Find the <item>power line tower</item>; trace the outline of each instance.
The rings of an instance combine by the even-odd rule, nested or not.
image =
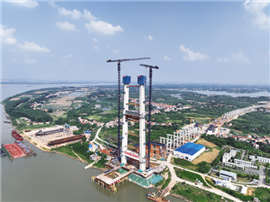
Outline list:
[[[153,66],[144,64],[140,64],[140,66],[145,66],[143,67],[149,68],[149,116],[148,125],[149,123],[148,130],[148,170],[150,167],[150,147],[151,143],[150,145],[151,129],[151,104],[152,88],[152,69],[159,69],[159,67],[157,66]]]
[[[152,59],[149,57],[144,57],[142,58],[125,59],[109,60],[106,61],[108,62],[116,62],[118,63],[117,67],[118,73],[118,160],[120,160],[121,141],[120,132],[120,74],[121,66],[121,62],[130,61],[140,60],[147,59]]]

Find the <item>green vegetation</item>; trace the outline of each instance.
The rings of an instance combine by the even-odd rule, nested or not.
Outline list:
[[[256,188],[255,191],[255,197],[260,198],[258,199],[262,202],[270,202],[270,189],[264,188]]]
[[[234,124],[229,128],[241,131],[247,134],[248,133],[255,133],[259,135],[259,136],[270,135],[270,114],[262,111],[257,111],[259,112],[254,112],[248,113],[244,115],[239,117],[239,118],[232,121],[231,123]],[[264,110],[266,109],[261,109]]]
[[[215,160],[211,163],[211,167],[212,165],[214,167],[218,165],[218,164],[222,159],[223,154],[227,151],[227,149],[223,149],[225,150],[220,151],[219,155],[217,156]]]
[[[171,193],[175,194],[180,195],[191,201],[198,202],[219,202],[232,201],[219,195],[215,194],[211,192],[206,191],[199,188],[188,185],[184,183],[178,183],[172,188]]]
[[[51,149],[57,151],[58,151],[73,157],[77,158],[77,157],[72,151],[72,150],[76,153],[85,161],[89,163],[92,163],[93,161],[89,159],[89,156],[95,153],[88,150],[88,148],[89,142],[85,142],[86,138],[82,138],[82,141],[80,141],[76,143],[71,144],[61,147]],[[88,151],[90,152],[87,152]]]
[[[164,184],[165,180],[165,178],[163,178],[163,179],[155,184],[155,187],[157,187]]]
[[[228,145],[241,149],[246,150],[250,153],[249,154],[253,155],[257,154],[257,155],[266,157],[270,157],[270,146],[266,144],[261,143],[257,143],[260,144],[260,148],[259,149],[255,149],[252,145],[252,144],[248,142],[238,141],[231,137],[225,138],[221,138],[214,136],[203,134],[202,137],[203,138],[221,147],[224,145]]]
[[[182,178],[182,179],[190,181],[195,183],[196,181],[197,180],[198,180],[203,183],[204,186],[209,187],[205,182],[203,178],[199,175],[198,174],[183,170],[176,168],[174,168],[177,176],[180,178]]]
[[[196,165],[188,161],[181,159],[177,158],[173,158],[173,160],[174,164],[178,165],[184,168],[196,171],[203,173],[208,173],[211,168],[210,164],[204,161]]]
[[[165,182],[162,186],[161,188],[164,189],[167,187],[171,180],[171,174],[172,173],[168,172],[168,177]]]

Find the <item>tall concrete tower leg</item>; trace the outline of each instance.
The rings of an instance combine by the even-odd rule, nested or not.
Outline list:
[[[140,122],[139,120],[140,128],[139,130],[140,134],[139,140],[140,148],[140,154],[139,158],[140,164],[140,170],[145,171],[146,169],[146,146],[145,127],[145,85],[146,77],[144,76],[138,76],[138,83],[140,86]]]
[[[127,104],[129,101],[129,88],[127,86],[130,82],[131,77],[129,76],[123,76],[124,90],[123,110],[123,114],[122,135],[122,146],[121,159],[121,163],[127,163],[127,157],[125,155],[125,151],[127,150],[128,142],[128,123],[126,119],[126,112],[129,108],[128,104]]]

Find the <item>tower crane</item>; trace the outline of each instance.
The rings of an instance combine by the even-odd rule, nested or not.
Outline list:
[[[148,120],[149,118],[148,125],[149,123],[148,130],[148,170],[150,167],[150,145],[151,129],[151,103],[152,87],[152,69],[159,69],[159,67],[157,66],[148,65],[144,64],[140,64],[140,66],[145,66],[143,67],[149,68],[149,115]]]
[[[117,67],[118,73],[118,160],[120,157],[120,149],[121,145],[120,130],[120,74],[121,66],[121,62],[130,61],[139,60],[148,59],[152,59],[149,57],[142,57],[144,58],[140,58],[124,59],[108,60],[106,61],[109,62],[116,62],[118,63]]]

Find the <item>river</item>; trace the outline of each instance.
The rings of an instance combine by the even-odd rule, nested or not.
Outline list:
[[[203,91],[199,90],[197,91],[191,90],[186,90],[184,91],[195,92],[200,94],[211,95],[225,95],[233,97],[238,97],[242,96],[253,97],[268,96],[269,98],[270,94],[270,93],[266,91],[257,92],[253,93],[234,93],[223,91]]]
[[[26,145],[31,147],[37,154],[37,156],[30,156],[11,160],[7,157],[1,158],[0,162],[1,170],[1,187],[0,191],[1,201],[79,201],[137,201],[149,201],[146,198],[146,194],[154,189],[145,189],[131,182],[126,182],[120,185],[116,194],[113,194],[90,180],[92,176],[100,174],[102,171],[95,169],[83,169],[86,165],[80,162],[61,155],[42,151],[27,142]],[[24,85],[0,84],[1,94],[1,101],[10,96],[30,90],[43,88],[63,86],[71,86],[71,84],[58,84]],[[3,112],[3,106],[0,105],[1,114],[0,119],[1,132],[0,137],[0,142],[5,144],[15,142],[11,135],[12,126],[2,122],[8,119]],[[172,201],[178,201],[183,202],[183,200],[170,196],[166,198]],[[78,86],[79,84],[72,86]]]

